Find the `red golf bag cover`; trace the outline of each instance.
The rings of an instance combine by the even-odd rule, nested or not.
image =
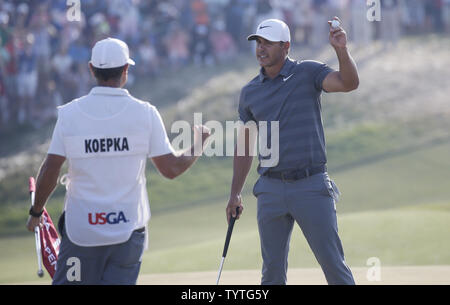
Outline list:
[[[42,215],[44,223],[43,227],[40,228],[41,246],[43,264],[52,278],[53,278],[56,270],[56,266],[59,250],[60,240],[56,229],[49,214],[44,207],[44,211]]]

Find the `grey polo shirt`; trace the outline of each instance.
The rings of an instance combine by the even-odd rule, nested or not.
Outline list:
[[[323,79],[334,70],[325,64],[315,61],[294,61],[287,57],[285,64],[278,75],[273,80],[264,75],[263,70],[241,90],[239,105],[239,118],[245,123],[252,120],[258,123],[262,121],[268,122],[267,134],[269,146],[271,137],[270,121],[279,121],[279,161],[277,166],[269,168],[259,165],[258,171],[262,176],[267,170],[278,171],[309,168],[323,165],[327,162],[323,127],[321,113],[321,96]],[[259,154],[259,161],[263,157]]]

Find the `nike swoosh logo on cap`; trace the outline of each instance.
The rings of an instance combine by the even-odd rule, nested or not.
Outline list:
[[[272,27],[270,26],[260,26],[259,29],[267,28],[268,27]]]
[[[293,76],[295,74],[291,74],[291,75],[285,78],[283,78],[284,83],[285,82]]]

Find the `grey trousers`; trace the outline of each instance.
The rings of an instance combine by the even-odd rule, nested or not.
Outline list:
[[[335,203],[339,195],[339,191],[326,173],[320,173],[304,179],[290,182],[262,176],[258,180],[254,187],[253,192],[257,199],[257,218],[260,237],[263,262],[261,284],[278,285],[286,284],[287,280],[288,256],[290,239],[293,228],[294,221],[298,224],[324,273],[328,284],[355,284],[351,271],[345,262],[344,253],[338,233]]]
[[[120,244],[106,246],[88,247],[81,247],[71,242],[67,236],[64,228],[61,233],[62,237],[58,256],[56,272],[53,279],[52,285],[132,285],[136,284],[141,264],[141,258],[144,250],[145,236],[145,232],[140,232],[134,231],[128,241]]]

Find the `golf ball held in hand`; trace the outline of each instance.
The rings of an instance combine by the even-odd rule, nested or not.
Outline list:
[[[332,28],[338,28],[340,26],[340,22],[336,20],[332,20],[331,24]]]

